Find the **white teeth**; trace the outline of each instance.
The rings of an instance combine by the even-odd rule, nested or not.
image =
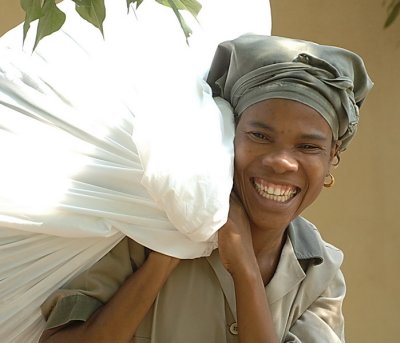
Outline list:
[[[296,192],[295,190],[289,188],[285,190],[278,186],[276,187],[268,186],[264,186],[260,184],[254,182],[256,189],[260,195],[267,199],[273,200],[279,202],[285,202],[294,196]]]
[[[282,194],[281,194],[281,190],[279,187],[274,190],[274,195],[284,195]]]

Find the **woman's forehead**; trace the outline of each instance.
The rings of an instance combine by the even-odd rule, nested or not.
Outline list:
[[[243,126],[267,130],[273,132],[284,129],[297,130],[299,134],[320,137],[325,137],[332,134],[331,128],[323,116],[314,109],[306,105],[299,102],[287,99],[268,99],[257,103],[251,106],[242,113],[239,123]]]

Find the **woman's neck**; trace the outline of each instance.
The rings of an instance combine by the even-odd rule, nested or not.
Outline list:
[[[286,230],[267,230],[263,229],[259,230],[252,228],[252,237],[254,250],[255,254],[264,283],[264,285],[268,284],[272,278],[275,272],[278,265],[281,254],[282,249],[284,244],[286,240]]]

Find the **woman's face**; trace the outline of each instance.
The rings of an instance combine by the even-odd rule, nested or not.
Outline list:
[[[313,109],[299,102],[283,99],[270,99],[254,104],[243,112],[236,128],[235,147],[235,168],[234,187],[246,210],[253,228],[284,230],[288,224],[316,199],[323,186],[325,176],[329,173],[329,168],[336,146],[332,142],[332,133],[330,127],[320,114]]]

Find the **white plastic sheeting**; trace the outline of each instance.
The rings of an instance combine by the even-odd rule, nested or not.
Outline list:
[[[60,5],[67,14],[67,22],[61,31],[43,40],[32,54],[32,31],[23,50],[21,26],[0,38],[0,335],[2,342],[36,342],[44,325],[39,307],[48,294],[99,259],[125,235],[155,250],[183,258],[191,258],[207,255],[216,247],[215,233],[226,219],[232,182],[232,148],[233,130],[232,115],[228,104],[220,99],[218,109],[203,78],[218,42],[247,32],[270,33],[270,17],[268,1],[248,0],[245,5],[239,0],[203,0],[199,23],[187,17],[194,32],[189,47],[171,10],[146,0],[135,13],[126,14],[125,1],[106,1],[105,41],[97,30],[78,18],[70,0]]]

